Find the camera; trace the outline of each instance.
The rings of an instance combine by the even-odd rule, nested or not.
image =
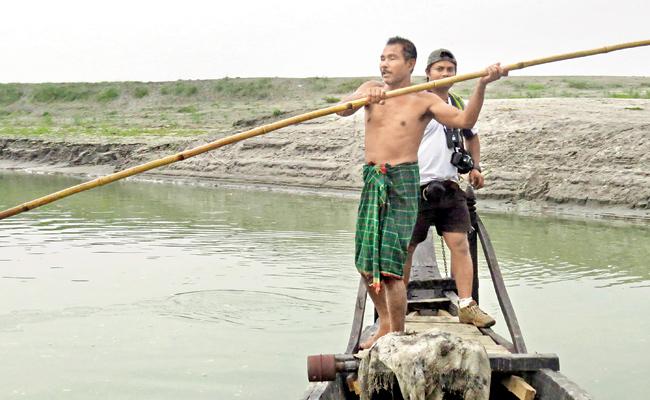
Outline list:
[[[470,154],[466,150],[462,149],[457,150],[453,152],[450,160],[451,164],[455,166],[460,174],[464,174],[470,172],[474,166],[473,160]]]

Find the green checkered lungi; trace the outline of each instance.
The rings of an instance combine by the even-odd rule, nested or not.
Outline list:
[[[407,255],[407,250],[418,214],[419,186],[419,170],[417,162],[390,166],[364,165],[363,170],[364,185],[359,206],[355,240],[355,263],[359,272],[368,278],[372,277],[372,286],[378,291],[380,287],[381,277],[403,278],[403,269]]]

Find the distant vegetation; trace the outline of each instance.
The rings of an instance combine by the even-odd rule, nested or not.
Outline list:
[[[83,84],[43,84],[35,87],[31,97],[34,102],[41,103],[46,103],[58,101],[69,102],[88,99],[90,97],[95,93],[91,86]]]
[[[118,98],[120,94],[119,90],[118,89],[113,87],[109,87],[102,90],[100,92],[96,97],[98,101],[103,102],[107,102],[112,101]]]
[[[135,98],[140,99],[148,95],[149,94],[149,90],[147,87],[143,86],[137,86],[133,91],[133,95]]]
[[[0,136],[13,135],[76,135],[123,137],[154,135],[172,136],[225,135],[244,128],[338,103],[340,99],[351,93],[371,77],[347,78],[311,77],[298,79],[280,78],[225,78],[221,79],[167,82],[113,82],[89,83],[0,84]],[[486,97],[493,98],[587,97],[591,98],[650,99],[650,78],[630,77],[515,77],[500,80],[489,86]],[[475,81],[458,83],[453,90],[467,99],[475,85]],[[644,108],[636,104],[626,104],[624,108],[632,112]],[[414,83],[424,82],[424,77],[415,77]]]
[[[650,98],[650,78],[618,77],[510,77],[493,83],[489,88],[486,95],[487,98],[551,98],[555,97],[572,98],[579,98],[583,97],[592,98],[639,98],[646,99]],[[453,89],[462,96],[469,97],[475,83],[470,81],[457,84]]]
[[[180,113],[194,113],[198,111],[197,107],[192,105],[190,105],[188,106],[181,107],[178,111]]]
[[[168,84],[161,87],[160,92],[163,95],[186,96],[187,97],[196,95],[198,92],[198,88],[194,85],[181,82],[178,82],[173,84]]]
[[[0,105],[8,105],[13,103],[17,101],[22,97],[23,93],[21,89],[16,85],[8,84],[0,85]]]
[[[251,80],[226,78],[217,80],[213,87],[214,92],[218,94],[222,97],[244,98],[263,99],[270,97],[272,93],[272,80],[269,78],[263,78]]]

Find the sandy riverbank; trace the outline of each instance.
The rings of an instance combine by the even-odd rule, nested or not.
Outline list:
[[[487,101],[480,119],[483,167],[486,172],[486,187],[477,192],[483,208],[529,214],[551,214],[650,221],[650,173],[647,168],[650,160],[650,99],[587,99],[555,98],[550,99],[496,99]],[[354,195],[360,187],[360,168],[363,158],[363,121],[360,114],[350,118],[326,117],[241,142],[143,175],[143,179],[167,179],[207,184],[258,185],[279,190],[309,191],[329,195]],[[216,135],[198,139],[170,137],[113,139],[72,136],[44,137],[0,137],[0,168],[44,172],[57,172],[93,176],[105,174],[196,146],[213,139]]]

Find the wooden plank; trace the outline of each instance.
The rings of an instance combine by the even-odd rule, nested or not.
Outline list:
[[[495,332],[490,328],[479,328],[480,331],[486,335],[490,336],[495,342],[496,343],[504,347],[509,351],[513,353],[515,353],[516,352],[514,347],[512,343],[507,340],[500,335]]]
[[[519,353],[526,353],[527,351],[523,337],[514,309],[510,300],[496,256],[495,252],[488,234],[478,214],[476,217],[478,236],[482,245],[484,254],[492,279],[493,284],[495,289],[502,313],[511,336],[515,350]]]
[[[466,190],[467,203],[472,229],[468,234],[468,239],[469,249],[473,267],[472,298],[479,304],[479,286],[478,261],[477,224],[476,201],[475,193],[472,187],[468,186]]]
[[[438,308],[446,307],[451,301],[447,298],[424,298],[418,299],[408,300],[409,306],[415,306],[419,305],[427,307],[440,307]]]
[[[559,371],[559,357],[555,354],[526,354],[517,353],[513,354],[489,354],[490,362],[493,371],[502,372],[511,372],[534,371],[542,369],[549,369],[555,371]]]
[[[474,325],[455,323],[409,323],[406,325],[411,331],[418,332],[416,333],[427,331],[431,329],[436,329],[447,332],[455,334],[463,334],[467,335],[484,336]]]
[[[444,309],[448,308],[450,305],[450,300],[446,299],[421,299],[409,300],[407,304],[407,310],[410,311],[418,310],[421,311],[429,311],[434,314],[433,310]]]
[[[455,290],[456,286],[455,281],[451,278],[431,278],[427,279],[417,280],[409,282],[408,289],[411,290],[433,289],[448,290]]]
[[[364,278],[362,277],[359,282],[357,298],[355,304],[355,308],[352,326],[347,347],[346,348],[346,353],[356,353],[359,347],[361,333],[363,329],[363,323],[366,304],[367,288],[367,284]]]
[[[507,349],[500,345],[495,345],[493,346],[484,346],[485,349],[489,356],[506,355],[513,354],[507,350]]]
[[[335,381],[325,382],[316,382],[310,383],[306,392],[302,395],[301,400],[324,400],[345,399],[345,394],[339,378]]]
[[[432,289],[409,289],[407,292],[407,299],[410,300],[426,299],[437,298],[446,298],[442,290]]]
[[[444,315],[430,316],[424,316],[416,314],[409,314],[406,318],[406,323],[413,322],[441,323],[459,323],[458,317],[453,316],[449,315],[449,316]]]
[[[506,377],[501,380],[501,384],[507,388],[510,392],[520,400],[533,400],[536,394],[536,390],[522,378],[515,375],[511,375]]]
[[[439,310],[438,311],[438,315],[441,316],[454,316],[446,310],[441,310],[443,309]],[[457,319],[457,316],[456,317]]]
[[[350,373],[346,378],[346,382],[348,386],[349,392],[354,393],[358,396],[360,396],[362,392],[357,373]]]
[[[459,311],[458,306],[459,300],[460,300],[456,292],[452,291],[444,291],[444,295],[448,298],[449,298],[451,302],[448,309],[451,314],[457,316]]]
[[[593,400],[593,397],[575,383],[559,372],[553,371],[546,369],[542,369],[533,373],[523,374],[527,379],[537,389],[537,400]]]

